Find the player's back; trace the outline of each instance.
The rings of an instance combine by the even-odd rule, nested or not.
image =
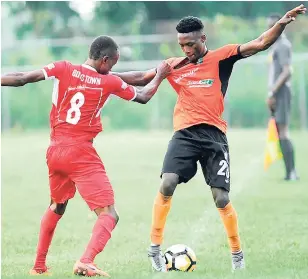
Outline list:
[[[44,73],[47,79],[54,79],[54,84],[52,100],[52,109],[50,115],[51,137],[52,141],[63,142],[69,141],[74,142],[87,140],[91,140],[102,130],[102,126],[100,118],[100,111],[110,95],[110,75],[100,75],[95,69],[88,65],[74,65],[66,61],[61,61],[50,64],[44,68]]]

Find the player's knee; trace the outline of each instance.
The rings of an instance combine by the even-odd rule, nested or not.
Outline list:
[[[288,135],[289,134],[279,134],[279,138],[280,140],[284,140],[289,138]]]
[[[289,133],[287,125],[279,124],[278,123],[277,128],[279,139],[288,139],[289,135]]]
[[[52,211],[59,215],[63,215],[65,212],[68,202],[68,200],[63,203],[56,203],[52,201],[51,200],[50,208]]]
[[[112,206],[108,206],[101,208],[97,208],[94,210],[98,217],[101,214],[108,214],[112,216],[115,220],[115,221],[117,224],[119,220],[119,216],[114,206],[115,205],[110,205]]]
[[[109,211],[109,214],[115,219],[116,225],[119,221],[119,216],[117,212],[114,207]]]
[[[174,195],[173,194],[177,185],[179,181],[179,176],[176,174],[168,173],[164,173],[162,177],[161,191],[163,195],[168,196]]]
[[[282,131],[278,133],[278,136],[280,140],[283,140],[288,138],[288,133],[286,131]]]
[[[217,208],[223,208],[230,202],[229,197],[228,191],[227,191],[224,189],[220,188],[216,188],[212,187],[212,192],[214,200],[215,203]]]

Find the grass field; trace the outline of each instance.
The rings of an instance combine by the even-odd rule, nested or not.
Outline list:
[[[171,132],[127,132],[117,133],[105,132],[97,138],[95,145],[104,162],[115,190],[120,222],[104,252],[95,261],[115,278],[127,279],[190,278],[237,278],[254,279],[259,278],[278,279],[308,278],[308,208],[307,133],[297,132],[292,133],[297,151],[298,170],[302,179],[298,182],[288,183],[280,181],[283,176],[282,162],[277,162],[266,174],[263,170],[264,131],[250,130],[230,130],[229,141],[231,148],[231,170],[232,184],[231,199],[239,215],[240,231],[247,264],[246,270],[232,274],[226,236],[217,211],[212,200],[209,188],[205,185],[201,172],[188,184],[180,185],[177,189],[166,229],[164,248],[177,243],[184,243],[194,249],[198,258],[197,268],[195,272],[187,274],[183,273],[152,274],[146,252],[149,242],[149,233],[152,203],[160,183],[159,173]],[[33,263],[37,241],[40,219],[49,202],[49,195],[45,154],[48,143],[48,132],[2,135],[2,278],[30,278],[27,274]],[[82,253],[90,235],[95,218],[77,193],[74,200],[70,201],[65,215],[58,225],[48,258],[48,265],[52,267],[53,278],[72,278],[72,266]]]

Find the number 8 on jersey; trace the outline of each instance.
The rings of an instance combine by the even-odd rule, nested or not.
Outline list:
[[[80,109],[83,105],[85,101],[85,97],[84,96],[81,92],[77,92],[71,99],[70,102],[71,106],[69,110],[67,111],[66,122],[67,122],[71,124],[76,125],[80,119],[81,115],[81,113]]]

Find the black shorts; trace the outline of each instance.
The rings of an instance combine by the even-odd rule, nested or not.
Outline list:
[[[207,184],[212,187],[223,188],[228,191],[230,190],[230,174],[229,151],[227,139],[224,133],[214,126],[204,124],[200,124],[184,129],[175,132],[168,146],[167,152],[165,156],[161,176],[165,173],[174,173],[179,175],[180,183],[184,182],[185,183],[195,176],[197,169],[197,161],[199,161]]]

